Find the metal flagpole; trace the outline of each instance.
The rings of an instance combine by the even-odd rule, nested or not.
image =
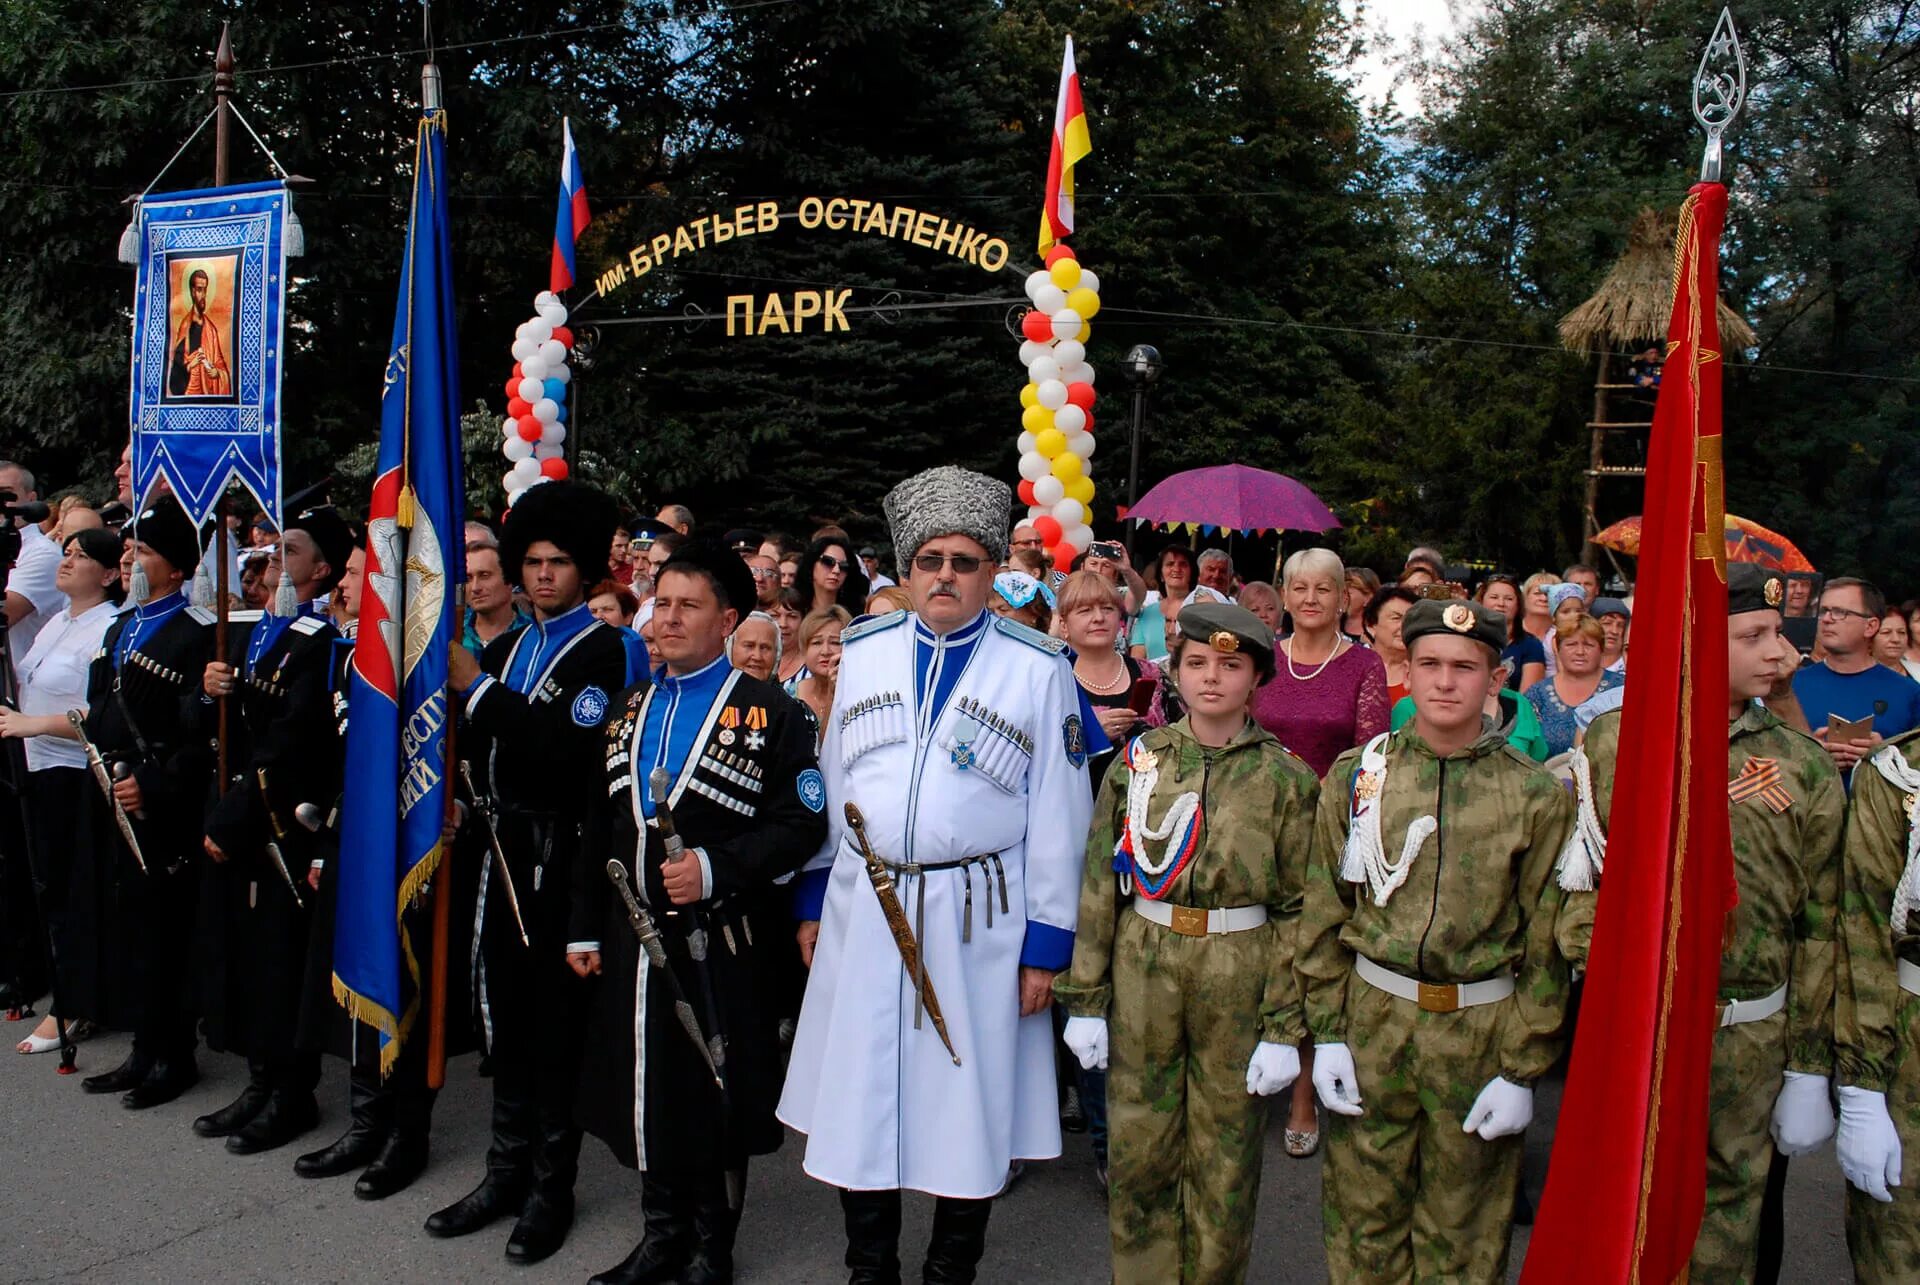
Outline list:
[[[234,88],[235,61],[230,41],[228,24],[224,22],[215,60],[215,142],[214,187],[224,187],[229,182],[229,124],[232,113],[229,101]],[[216,611],[215,639],[217,659],[224,664],[228,660],[229,606],[229,557],[226,546],[228,503],[224,486],[215,508],[215,527],[212,548],[215,559]],[[217,792],[223,796],[228,786],[229,700],[224,690],[217,700]]]

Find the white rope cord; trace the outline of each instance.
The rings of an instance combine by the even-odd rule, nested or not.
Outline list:
[[[1585,892],[1594,891],[1604,868],[1607,838],[1594,807],[1590,762],[1583,750],[1576,748],[1572,752],[1569,764],[1575,783],[1576,823],[1561,853],[1557,864],[1559,885],[1563,890]]]
[[[1905,795],[1908,836],[1906,859],[1902,874],[1895,886],[1890,923],[1895,932],[1906,933],[1911,912],[1920,899],[1920,770],[1907,763],[1897,746],[1885,746],[1869,760],[1886,780]]]
[[[1384,849],[1380,814],[1383,804],[1388,762],[1381,750],[1389,734],[1382,733],[1369,741],[1362,751],[1361,772],[1355,787],[1347,841],[1340,873],[1344,881],[1368,884],[1375,905],[1383,908],[1408,877],[1411,864],[1428,837],[1437,831],[1437,820],[1431,815],[1419,817],[1410,825],[1397,860],[1388,862]]]
[[[1130,829],[1133,837],[1133,855],[1136,866],[1149,877],[1156,879],[1170,867],[1177,854],[1176,847],[1163,843],[1176,832],[1184,833],[1183,828],[1199,809],[1200,798],[1197,792],[1183,792],[1172,802],[1158,829],[1147,825],[1148,807],[1159,776],[1157,759],[1152,767],[1132,772],[1129,780],[1127,809]],[[1148,856],[1146,840],[1163,842],[1161,858],[1157,863]]]

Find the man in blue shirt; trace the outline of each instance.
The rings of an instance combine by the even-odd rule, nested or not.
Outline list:
[[[1873,640],[1886,609],[1885,597],[1872,583],[1846,576],[1829,581],[1821,594],[1818,612],[1818,639],[1824,658],[1799,670],[1793,688],[1815,737],[1823,743],[1844,775],[1886,740],[1920,726],[1920,685],[1904,674],[1878,664],[1872,657]],[[1838,743],[1828,741],[1827,722],[1830,715],[1853,721],[1872,718],[1872,736]]]

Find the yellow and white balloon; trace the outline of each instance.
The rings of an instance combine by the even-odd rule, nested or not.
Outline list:
[[[1020,497],[1056,568],[1064,573],[1093,540],[1091,506],[1097,490],[1088,470],[1094,451],[1095,370],[1086,360],[1091,318],[1098,312],[1100,283],[1096,274],[1081,267],[1069,246],[1055,245],[1046,255],[1046,266],[1029,275],[1024,288],[1034,308],[1023,317],[1020,357],[1028,372],[1028,382],[1021,392],[1023,430],[1019,439]]]

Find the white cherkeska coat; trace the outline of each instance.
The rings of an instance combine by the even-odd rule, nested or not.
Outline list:
[[[1075,681],[1058,644],[1022,627],[987,617],[948,636],[933,669],[964,653],[963,669],[941,709],[921,709],[915,695],[915,637],[932,638],[913,618],[902,612],[850,633],[820,759],[832,828],[808,870],[831,869],[816,951],[778,1115],[808,1137],[803,1168],[816,1179],[858,1191],[903,1188],[949,1197],[986,1198],[1002,1190],[1011,1160],[1054,1158],[1061,1153],[1050,1012],[1019,1017],[1019,966],[1031,923],[1038,944],[1071,944],[1091,802]],[[1008,912],[1001,912],[999,887],[977,867],[895,880],[910,925],[925,883],[923,955],[962,1066],[954,1066],[929,1018],[914,1028],[914,993],[843,816],[848,800],[860,807],[875,852],[890,862],[938,863],[997,851],[1004,866]],[[976,727],[969,768],[955,764],[956,733]],[[968,883],[972,885],[971,940],[963,943]]]

